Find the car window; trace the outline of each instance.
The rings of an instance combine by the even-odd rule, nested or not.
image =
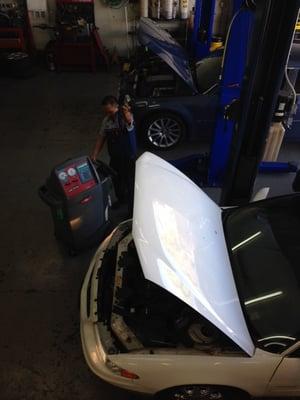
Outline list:
[[[299,336],[300,326],[300,194],[256,202],[247,206],[228,211],[224,223],[225,232],[233,270],[239,294],[246,317],[251,335],[259,346],[269,351],[279,353],[285,350],[293,344]]]

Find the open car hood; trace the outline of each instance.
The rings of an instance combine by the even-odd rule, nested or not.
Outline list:
[[[158,26],[155,22],[148,18],[142,18],[140,20],[138,30],[138,39],[141,44],[149,49],[164,61],[185,81],[187,85],[191,87],[194,92],[197,92],[191,71],[187,54],[183,47],[177,42],[174,39],[170,34]]]
[[[160,158],[149,153],[144,153],[138,160],[136,166],[135,191],[133,226],[133,237],[145,277],[173,294],[198,312],[223,332],[241,348],[251,356],[254,352],[254,345],[250,336],[240,304],[228,254],[223,230],[221,210],[205,193],[183,174],[170,164]]]

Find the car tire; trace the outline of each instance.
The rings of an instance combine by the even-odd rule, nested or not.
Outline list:
[[[142,133],[144,142],[146,146],[156,150],[168,150],[173,148],[179,144],[186,135],[186,126],[182,118],[177,115],[173,113],[167,112],[159,112],[154,114],[153,114],[147,118],[142,125]]]
[[[248,395],[239,390],[231,390],[226,388],[215,386],[204,386],[192,385],[190,386],[183,386],[166,390],[162,392],[157,394],[155,397],[156,400],[240,400],[249,399]]]

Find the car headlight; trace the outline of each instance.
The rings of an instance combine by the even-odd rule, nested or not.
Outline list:
[[[125,378],[132,379],[139,379],[139,376],[136,374],[132,372],[127,370],[120,367],[116,364],[107,358],[106,357],[105,363],[106,367],[111,370],[114,374],[121,376]]]

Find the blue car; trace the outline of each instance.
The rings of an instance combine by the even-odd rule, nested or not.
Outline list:
[[[170,35],[150,19],[142,18],[138,30],[138,37],[141,45],[133,63],[124,65],[120,86],[120,96],[130,95],[133,102],[134,114],[139,133],[147,144],[156,149],[169,149],[180,143],[183,138],[199,137],[199,131],[203,137],[209,137],[213,133],[215,117],[218,104],[218,89],[216,84],[221,68],[222,57],[208,58],[194,65],[191,64],[185,51]]]
[[[183,47],[167,32],[159,27],[155,22],[147,18],[141,18],[138,30],[138,39],[141,45],[137,52],[133,62],[124,64],[120,85],[120,94],[121,102],[125,95],[130,96],[139,135],[148,146],[157,150],[170,149],[176,146],[185,138],[189,139],[198,138],[209,139],[214,131],[216,116],[219,104],[219,77],[221,72],[222,56],[218,55],[204,59],[196,63],[191,63]],[[294,139],[296,135],[286,135]],[[293,126],[293,131],[298,127]],[[297,116],[296,120],[300,122]]]

